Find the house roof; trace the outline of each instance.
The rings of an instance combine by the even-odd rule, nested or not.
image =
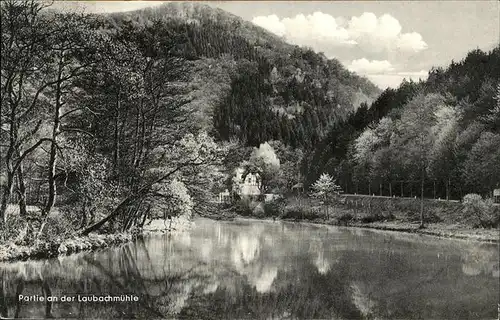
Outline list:
[[[294,185],[293,184],[292,189],[303,188],[303,183],[298,183]]]

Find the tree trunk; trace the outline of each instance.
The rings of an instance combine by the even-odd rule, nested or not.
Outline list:
[[[153,134],[156,128],[157,108],[155,108],[153,114],[153,119],[152,117],[150,127],[146,129],[147,132],[146,137],[144,154],[143,159],[148,159],[150,155],[152,148]]]
[[[56,92],[56,104],[54,112],[52,136],[52,141],[50,147],[48,171],[48,198],[43,211],[43,216],[47,216],[50,212],[55,203],[57,192],[56,182],[55,179],[56,175],[57,153],[57,137],[60,131],[60,127],[61,89],[60,83],[58,82]]]
[[[405,197],[404,196],[403,181],[402,182],[401,180],[401,197]]]
[[[135,124],[134,139],[134,146],[132,159],[131,163],[133,167],[134,166],[136,161],[138,150],[138,146],[139,128],[139,116],[137,113],[136,118]]]
[[[389,196],[392,197],[392,182],[389,182]]]
[[[114,138],[113,159],[113,170],[114,174],[117,174],[118,163],[119,159],[120,147],[119,126],[120,108],[120,91],[118,91],[117,96],[115,115],[114,124]]]
[[[140,122],[140,117],[142,110],[141,112],[143,105],[143,101],[141,98],[140,106],[137,110],[135,125],[134,136],[134,148],[132,161],[132,165],[134,168],[137,161],[137,160],[139,149],[139,142]]]
[[[326,217],[328,221],[329,219],[329,208],[327,200],[327,198],[325,195],[324,204],[326,208]]]
[[[189,162],[180,165],[166,174],[152,182],[144,186],[134,193],[123,200],[109,215],[102,219],[98,222],[91,225],[85,229],[80,232],[80,235],[87,235],[93,231],[97,230],[107,222],[111,221],[121,213],[125,209],[129,206],[135,203],[138,199],[142,199],[145,195],[146,196],[154,184],[159,183],[166,179],[170,176],[189,164]]]
[[[13,92],[14,91],[13,87],[12,82],[8,82],[8,99],[10,107],[10,112],[8,118],[10,120],[9,133],[9,146],[5,155],[5,161],[7,172],[7,179],[6,183],[3,187],[2,200],[0,210],[0,228],[1,230],[6,223],[6,210],[12,195],[13,191],[14,176],[15,172],[13,163],[13,159],[15,148],[16,143],[18,138],[18,129],[16,125],[16,104],[14,103]],[[3,94],[2,99],[3,101],[4,96]]]
[[[379,193],[381,197],[383,194],[382,187],[382,183],[379,183]]]
[[[449,176],[446,182],[446,200],[449,201],[450,199],[450,179]]]
[[[58,76],[56,84],[55,97],[55,102],[53,118],[52,139],[50,146],[48,169],[48,197],[43,210],[42,211],[42,223],[38,232],[37,239],[39,238],[42,233],[46,220],[52,209],[55,203],[57,194],[56,179],[57,149],[57,138],[60,132],[60,113],[62,105],[61,99],[62,97],[62,75],[64,56],[61,54],[59,63]]]
[[[424,228],[424,188],[425,170],[426,169],[422,168],[421,173],[421,192],[420,211],[420,228]]]
[[[136,163],[133,165],[137,168],[141,166],[143,155],[145,143],[146,129],[145,117],[144,112],[141,112],[141,129],[140,138],[138,142],[138,154],[136,159]]]
[[[433,198],[436,199],[436,182],[434,179],[433,184]]]
[[[6,222],[6,210],[13,191],[13,182],[14,178],[13,174],[9,171],[7,171],[7,179],[6,183],[3,187],[2,202],[1,201],[0,216],[1,220],[0,223],[0,227],[4,226]]]
[[[18,167],[17,172],[17,177],[19,196],[19,200],[18,205],[19,203],[20,216],[25,217],[27,216],[26,194],[26,188],[24,178],[24,169],[22,164],[21,163]]]
[[[83,205],[82,204],[81,213],[82,215],[79,228],[84,228],[87,224],[87,213],[85,201]]]

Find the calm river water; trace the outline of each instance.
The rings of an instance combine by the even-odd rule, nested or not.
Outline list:
[[[496,245],[396,233],[292,223],[245,220],[226,222],[198,219],[192,231],[169,235],[153,235],[118,248],[39,261],[0,264],[0,273],[3,288],[0,298],[0,313],[7,317],[38,318],[52,316],[57,318],[126,319],[130,318],[225,319],[496,319],[499,299],[499,257]],[[105,298],[124,301],[91,301]],[[49,297],[53,302],[40,301]]]

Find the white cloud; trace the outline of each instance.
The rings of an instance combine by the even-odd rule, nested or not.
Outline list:
[[[346,19],[342,17],[335,18],[319,11],[309,15],[298,14],[294,17],[288,17],[281,19],[275,15],[253,17],[252,22],[280,36],[284,36],[291,43],[310,46],[319,51],[327,52],[330,46],[349,46],[356,45],[367,52],[418,52],[426,49],[427,45],[420,34],[416,32],[402,33],[402,27],[399,21],[388,13],[378,17],[374,13],[368,12]]]
[[[402,28],[398,20],[391,16],[387,14],[385,14],[378,19],[375,14],[367,12],[358,17],[354,16],[348,23],[348,27],[349,33],[353,38],[357,38],[363,35],[371,35],[377,38],[393,38],[397,37],[400,33]]]
[[[365,12],[359,17],[353,16],[348,23],[351,35],[357,37],[364,33],[369,33],[374,31],[377,27],[377,18],[375,14]]]
[[[362,74],[381,74],[389,72],[394,70],[393,66],[389,61],[385,60],[369,60],[365,58],[354,60],[346,67],[351,71]]]
[[[294,17],[287,17],[281,18],[276,15],[262,16],[255,17],[252,22],[284,38],[291,43],[304,46],[308,46],[319,52],[323,52],[330,57],[337,57],[344,61],[350,56],[360,56],[364,58],[349,60],[346,64],[348,69],[352,71],[365,76],[382,89],[389,87],[397,87],[404,78],[416,81],[427,78],[427,71],[404,71],[415,58],[415,54],[429,47],[420,34],[416,31],[404,32],[400,21],[389,14],[378,16],[370,12],[365,12],[358,16],[346,17],[335,17],[318,11],[309,15],[299,14]]]
[[[338,21],[330,15],[319,12],[308,15],[299,14],[294,17],[281,19],[275,15],[263,16],[258,16],[253,18],[252,22],[257,25],[262,27],[280,36],[284,36],[286,40],[294,44],[311,46],[315,49],[320,50],[322,45],[350,45],[355,44],[354,40],[350,39],[348,31],[344,28],[340,26]]]
[[[351,39],[357,42],[365,51],[370,52],[388,51],[391,52],[418,52],[426,49],[427,45],[420,34],[416,32],[406,33],[402,33],[402,27],[399,21],[389,14],[385,14],[377,18],[375,14],[369,12],[365,12],[359,17],[353,16],[348,23],[347,30]]]
[[[270,15],[268,16],[262,16],[254,17],[252,21],[255,24],[281,37],[285,35],[286,33],[286,29],[285,25],[281,22],[278,16],[274,15]]]
[[[411,32],[413,33],[408,33],[400,35],[397,41],[397,47],[404,51],[411,51],[418,52],[426,49],[427,45],[420,34],[415,32]]]

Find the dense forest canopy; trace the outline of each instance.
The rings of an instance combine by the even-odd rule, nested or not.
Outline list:
[[[324,171],[334,175],[346,191],[373,194],[414,196],[422,183],[425,188],[425,196],[432,197],[461,199],[463,195],[473,192],[491,196],[492,190],[500,185],[500,46],[488,52],[477,49],[470,51],[461,62],[453,62],[447,68],[437,67],[430,70],[428,80],[419,82],[405,81],[396,89],[387,89],[370,105],[364,104],[345,120],[335,125],[302,165],[310,185]]]

